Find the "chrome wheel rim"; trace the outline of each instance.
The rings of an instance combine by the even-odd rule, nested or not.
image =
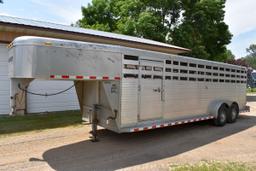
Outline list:
[[[231,115],[233,121],[234,120],[235,120],[237,113],[236,109],[234,107],[231,112],[232,116]]]
[[[226,114],[223,110],[220,114],[220,120],[222,123],[225,122],[226,118]]]

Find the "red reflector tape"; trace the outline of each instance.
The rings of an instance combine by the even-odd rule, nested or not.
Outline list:
[[[172,122],[167,123],[163,124],[154,124],[151,126],[139,128],[133,128],[129,131],[132,132],[137,132],[147,130],[159,128],[163,128],[164,127],[177,125],[184,124],[188,123],[201,121],[205,120],[212,119],[215,117],[213,116],[208,116],[206,117],[198,118],[187,120]]]
[[[116,77],[113,79],[117,80],[120,80],[120,77]]]
[[[138,132],[139,130],[139,128],[134,128],[134,132]]]
[[[63,80],[64,79],[68,79],[70,77],[67,75],[62,75]]]
[[[88,79],[93,80],[97,79],[102,80],[119,80],[122,79],[118,76],[116,77],[102,76],[96,77],[98,76],[91,76],[75,75],[50,75],[50,78],[55,79],[82,79],[86,80]]]
[[[108,80],[110,78],[107,76],[103,76],[102,79],[104,80]]]

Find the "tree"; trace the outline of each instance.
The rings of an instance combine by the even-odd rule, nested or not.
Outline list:
[[[4,3],[2,2],[4,1],[0,0],[0,3]]]
[[[235,55],[233,54],[231,50],[226,50],[225,55],[227,58],[226,60],[234,60],[235,59]]]
[[[228,26],[224,22],[224,17],[225,13],[224,9],[225,5],[225,0],[184,0],[182,5],[183,5],[184,12],[182,22],[178,27],[176,27],[172,33],[173,43],[177,45],[186,47],[192,49],[191,56],[198,57],[211,60],[223,61],[227,60],[226,45],[230,43],[232,36],[228,29]]]
[[[82,7],[82,10],[83,18],[76,23],[81,27],[88,28],[105,31],[113,32],[116,28],[116,19],[114,18],[112,2],[111,0],[92,0],[92,4],[88,4],[88,6],[86,7]]]
[[[245,58],[246,62],[253,68],[256,69],[256,44],[253,44],[249,46],[250,47],[246,49],[247,53],[249,53]]]
[[[83,18],[76,23],[81,27],[88,28],[112,32],[141,37],[163,42],[173,44],[192,49],[192,52],[188,55],[200,58],[221,61],[225,61],[228,57],[226,46],[230,41],[232,36],[228,30],[228,26],[223,22],[225,12],[224,10],[225,0],[159,0],[155,1],[149,0],[92,0],[92,3],[86,7],[82,7]]]
[[[249,53],[250,56],[256,57],[256,44],[252,44],[249,46],[250,47],[246,49],[247,53]]]
[[[179,17],[181,9],[180,3],[176,1],[158,0],[160,1],[142,0],[92,0],[92,3],[86,7],[82,7],[83,18],[76,23],[81,27],[89,28],[106,31],[114,32],[129,35],[147,38],[159,41],[165,42],[169,30],[177,21]]]
[[[249,67],[249,66],[246,60],[244,59],[246,58],[241,58],[237,59],[232,59],[225,61],[230,64],[242,66]]]
[[[148,0],[140,0],[142,1],[134,0],[115,0],[116,8],[115,14],[119,17],[117,28],[118,32],[125,34],[142,37],[159,41],[166,42],[166,38],[172,26],[176,24],[180,16],[181,6],[180,2],[175,0],[160,0],[156,1]]]

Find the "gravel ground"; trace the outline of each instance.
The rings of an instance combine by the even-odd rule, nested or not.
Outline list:
[[[256,102],[251,101],[247,104],[251,106],[251,113],[242,113],[237,122],[233,124],[228,124],[224,127],[214,127],[208,122],[204,122],[191,124],[175,127],[166,128],[143,132],[130,134],[117,134],[103,129],[99,131],[100,142],[92,143],[88,138],[90,129],[90,125],[52,129],[41,131],[18,134],[0,138],[0,170],[96,170],[168,170],[168,166],[172,163],[194,163],[203,160],[209,160],[243,162],[254,165],[256,164]]]

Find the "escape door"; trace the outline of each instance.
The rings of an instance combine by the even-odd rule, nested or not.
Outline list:
[[[139,119],[140,121],[149,120],[160,118],[162,117],[163,89],[163,71],[164,65],[163,61],[141,59],[139,62],[140,62],[139,73]]]

